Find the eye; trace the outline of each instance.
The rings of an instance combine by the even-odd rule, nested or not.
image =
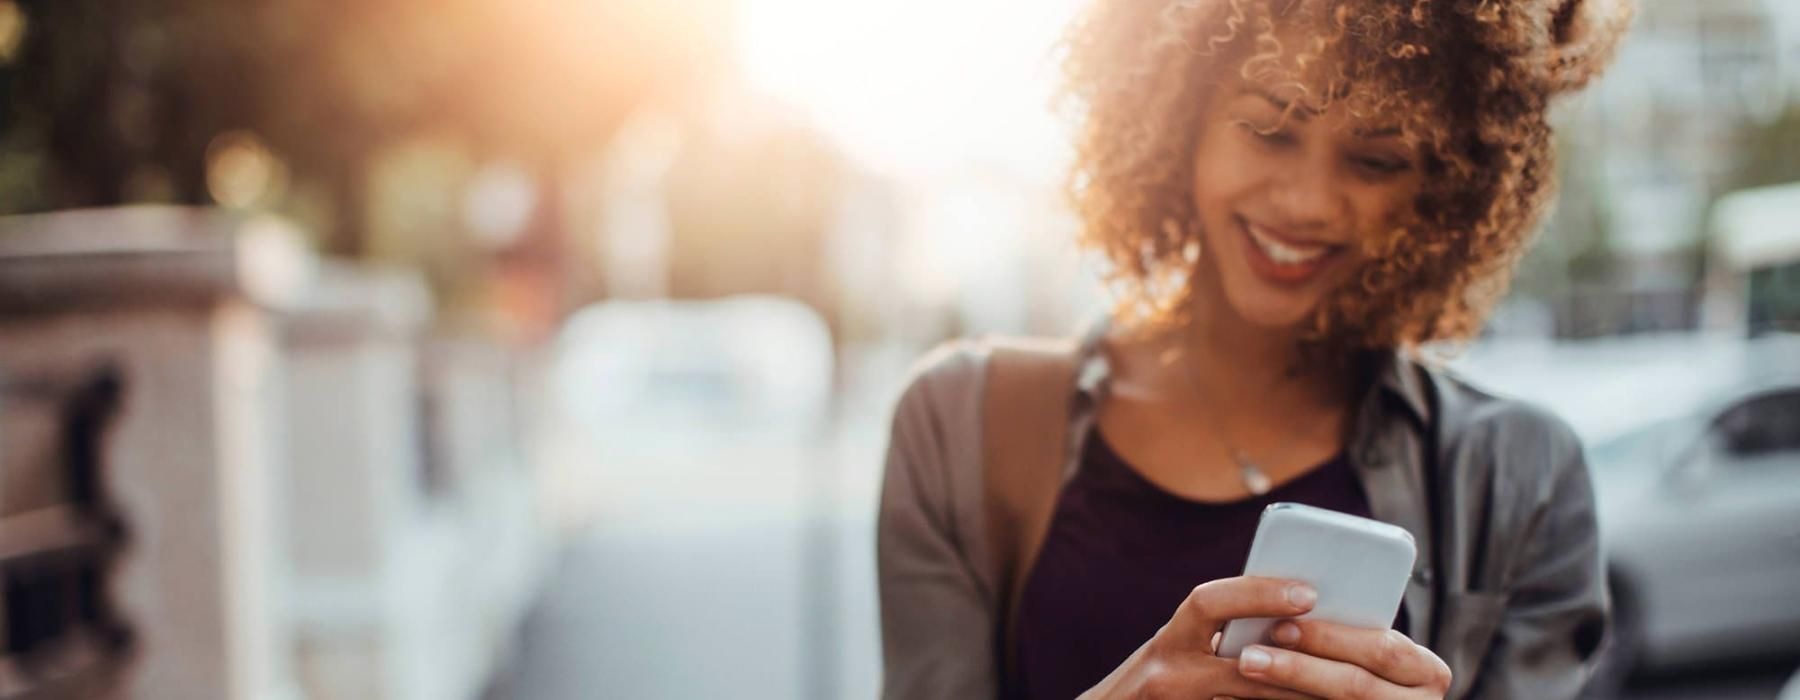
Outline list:
[[[1390,156],[1360,155],[1352,156],[1350,160],[1354,167],[1368,175],[1386,178],[1406,171],[1411,168],[1410,162],[1404,159]]]
[[[1284,147],[1294,145],[1297,141],[1297,136],[1290,130],[1277,127],[1263,127],[1247,120],[1237,120],[1235,123],[1257,141],[1272,147]]]

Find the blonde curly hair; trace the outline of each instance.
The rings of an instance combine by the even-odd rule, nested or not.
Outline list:
[[[1097,0],[1071,27],[1064,41],[1064,102],[1078,122],[1075,157],[1067,187],[1082,225],[1082,243],[1107,258],[1122,318],[1152,324],[1182,320],[1201,243],[1192,196],[1196,139],[1211,93],[1235,71],[1246,80],[1287,84],[1320,104],[1340,103],[1357,115],[1399,115],[1400,127],[1421,146],[1422,188],[1400,225],[1362,242],[1369,262],[1320,305],[1306,330],[1308,339],[1336,347],[1389,348],[1473,337],[1502,293],[1555,188],[1551,136],[1545,113],[1551,97],[1583,87],[1606,66],[1633,13],[1629,0]]]

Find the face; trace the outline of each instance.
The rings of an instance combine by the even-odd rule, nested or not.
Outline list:
[[[1202,275],[1211,282],[1200,292],[1221,301],[1246,322],[1269,328],[1295,327],[1308,320],[1323,298],[1352,277],[1366,261],[1360,242],[1397,224],[1420,187],[1418,149],[1389,124],[1351,116],[1340,106],[1323,112],[1293,89],[1270,88],[1247,81],[1222,85],[1214,95],[1201,126],[1195,156],[1193,195],[1202,230]]]

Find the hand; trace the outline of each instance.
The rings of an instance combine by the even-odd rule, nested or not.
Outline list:
[[[1211,581],[1192,590],[1167,624],[1099,684],[1081,696],[1083,700],[1101,700],[1115,698],[1211,698],[1223,696],[1283,700],[1306,700],[1315,696],[1241,676],[1237,661],[1215,657],[1216,635],[1227,620],[1243,618],[1288,618],[1310,611],[1316,601],[1316,592],[1302,583],[1267,578],[1235,577]]]
[[[1311,620],[1290,620],[1276,624],[1271,634],[1279,648],[1249,646],[1237,661],[1240,672],[1245,678],[1317,696],[1358,700],[1413,700],[1427,698],[1441,700],[1449,690],[1452,677],[1450,669],[1439,657],[1396,630],[1370,630]]]

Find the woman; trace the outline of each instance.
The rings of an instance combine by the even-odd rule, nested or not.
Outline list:
[[[1472,388],[1419,362],[1419,345],[1472,338],[1499,293],[1553,190],[1547,101],[1584,85],[1603,66],[1631,14],[1625,0],[1099,0],[1069,34],[1066,77],[1082,126],[1071,186],[1087,244],[1109,260],[1122,302],[1113,319],[1071,350],[1020,354],[986,343],[957,343],[932,355],[899,401],[878,524],[886,697],[1135,698],[1139,697],[1574,697],[1603,635],[1606,601],[1587,474],[1578,442],[1556,417]],[[1278,625],[1275,643],[1227,660],[1211,655],[1220,625],[1233,618],[1298,616],[1317,595],[1302,583],[1239,577],[1261,508],[1276,500],[1303,502],[1394,522],[1412,532],[1421,551],[1393,631],[1369,631],[1308,621]],[[1034,449],[1059,465],[1033,478],[993,474]]]

